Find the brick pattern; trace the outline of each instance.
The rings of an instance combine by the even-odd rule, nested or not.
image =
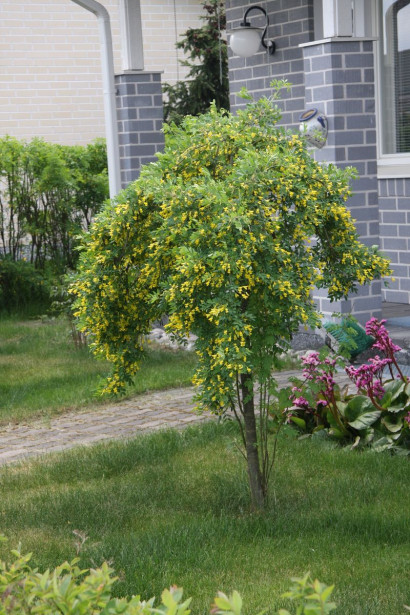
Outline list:
[[[391,261],[395,281],[389,281],[388,287],[382,290],[383,300],[387,301],[410,304],[410,179],[380,179],[379,184],[379,200],[381,247],[384,253]]]
[[[164,143],[164,136],[161,131],[163,119],[163,106],[161,86],[161,73],[135,71],[137,72],[129,72],[116,76],[116,93],[120,151],[121,184],[123,188],[139,176],[141,166],[155,160],[157,152],[162,150]]]
[[[313,40],[313,0],[272,0],[262,3],[268,14],[270,23],[267,37],[275,41],[276,45],[275,55],[270,56],[262,51],[249,58],[242,58],[235,56],[229,51],[230,82],[231,96],[231,109],[235,111],[246,103],[236,95],[244,86],[253,94],[256,99],[262,96],[271,94],[270,82],[274,79],[287,79],[292,85],[290,92],[284,92],[278,104],[283,110],[282,124],[295,127],[305,102],[303,54],[299,44]],[[238,26],[243,19],[244,12],[252,4],[243,0],[227,0],[226,7],[228,30]],[[264,25],[264,17],[257,12],[249,14],[253,25]]]
[[[306,107],[317,107],[326,113],[329,124],[329,133],[325,148],[313,152],[315,160],[336,163],[339,167],[354,166],[357,170],[360,177],[352,182],[353,196],[349,199],[348,206],[356,222],[356,226],[363,242],[368,245],[379,244],[379,225],[377,163],[373,41],[367,40],[336,40],[303,47],[305,75],[306,99]],[[377,281],[368,286],[359,289],[359,293],[344,301],[331,304],[322,292],[317,295],[321,311],[328,313],[334,311],[345,313],[353,313],[358,320],[363,323],[372,316],[381,317],[381,282]]]
[[[49,141],[65,144],[85,144],[105,134],[100,48],[97,18],[89,12],[68,0],[0,0],[0,43],[1,67],[0,108],[0,135],[9,134],[21,139],[30,139],[39,135]],[[174,0],[141,0],[141,12],[143,36],[145,71],[164,71],[163,82],[185,77],[185,67],[177,68],[176,40],[188,28],[199,24],[199,15],[203,12],[200,0],[175,0],[176,24],[174,13]],[[117,73],[122,71],[119,0],[99,0],[108,10],[111,20],[115,67]],[[183,59],[182,52],[178,51],[178,59]]]

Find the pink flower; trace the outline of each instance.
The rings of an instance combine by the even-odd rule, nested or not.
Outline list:
[[[374,376],[380,372],[381,364],[385,365],[384,361],[376,357],[374,364],[364,364],[356,368],[352,366],[345,367],[345,370],[348,375],[355,384],[358,389],[366,392],[371,397],[382,398],[385,392],[380,379],[374,380]]]
[[[300,408],[307,409],[309,406],[309,402],[303,397],[301,396],[293,400],[294,405]]]
[[[377,348],[382,351],[388,356],[392,356],[392,354],[401,350],[401,347],[393,343],[389,336],[389,334],[384,325],[386,321],[385,318],[379,321],[373,316],[366,324],[365,330],[367,335],[374,337],[376,341],[373,345],[374,348]]]
[[[407,415],[404,418],[404,419],[408,424],[410,427],[410,410]]]

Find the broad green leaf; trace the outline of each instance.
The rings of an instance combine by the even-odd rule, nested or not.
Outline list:
[[[368,412],[361,415],[354,421],[349,421],[349,425],[355,429],[360,430],[365,429],[374,423],[379,419],[381,415],[381,411],[371,411],[373,412]]]
[[[390,413],[398,413],[404,410],[405,410],[405,406],[402,404],[398,404],[400,405],[390,405],[385,409]]]
[[[351,424],[351,422],[356,420],[360,416],[370,411],[374,410],[374,407],[370,400],[367,396],[362,395],[358,395],[349,400],[349,401],[345,408],[344,415],[345,419]]]
[[[347,404],[346,402],[338,401],[337,400],[336,404],[339,411],[341,415],[342,416],[344,417],[345,416],[345,412]]]
[[[390,432],[395,433],[400,432],[403,426],[403,422],[401,418],[401,417],[387,415],[382,418],[382,423]]]
[[[404,391],[406,385],[400,380],[393,380],[384,384],[385,393],[381,401],[381,405],[385,408],[389,407],[392,402]]]

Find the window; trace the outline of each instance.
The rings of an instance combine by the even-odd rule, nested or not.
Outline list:
[[[381,49],[380,67],[381,71],[381,105],[382,154],[397,154],[410,153],[410,0],[384,0],[380,3],[382,12],[381,21],[382,29],[380,33]]]

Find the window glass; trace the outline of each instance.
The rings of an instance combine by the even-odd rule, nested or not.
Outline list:
[[[381,125],[382,131],[383,153],[387,154],[402,153],[410,153],[410,0],[383,0],[382,7],[381,58],[381,84],[382,112]]]

